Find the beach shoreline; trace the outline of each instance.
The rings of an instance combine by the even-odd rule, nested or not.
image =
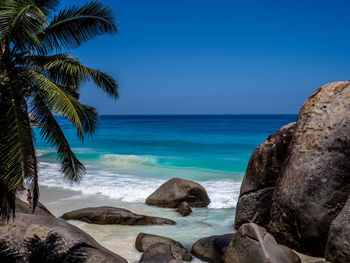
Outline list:
[[[142,232],[166,236],[181,242],[189,251],[194,243],[199,239],[205,236],[230,233],[234,232],[233,227],[234,208],[226,209],[194,208],[194,214],[184,218],[173,209],[168,209],[149,206],[142,203],[126,203],[119,200],[113,199],[101,194],[89,195],[85,195],[80,192],[60,187],[49,187],[41,184],[40,188],[41,192],[41,201],[51,212],[54,216],[59,217],[63,214],[70,211],[86,207],[109,206],[124,208],[129,210],[135,213],[163,217],[173,220],[178,223],[175,226],[163,225],[127,226],[129,225],[96,225],[74,220],[69,220],[68,222],[78,227],[93,237],[102,246],[123,257],[132,263],[137,263],[142,254],[135,249],[135,240],[138,233]],[[196,259],[191,262],[202,262]],[[221,218],[219,223],[219,221],[215,214]],[[25,199],[24,195],[20,198]]]

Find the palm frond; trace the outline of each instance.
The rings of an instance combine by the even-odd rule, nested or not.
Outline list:
[[[34,93],[40,92],[45,93],[46,102],[50,109],[54,111],[55,113],[65,117],[74,125],[77,127],[77,131],[79,136],[83,139],[84,135],[83,126],[81,121],[82,115],[82,108],[80,103],[70,95],[53,82],[44,76],[37,72],[33,70],[28,70],[27,75],[32,81],[32,85],[35,86]]]
[[[1,109],[7,108],[9,110],[2,117],[0,123],[2,129],[5,128],[1,133],[0,144],[0,163],[2,163],[0,170],[0,180],[3,185],[3,189],[7,189],[9,191],[16,191],[23,187],[23,182],[27,179],[37,184],[38,176],[38,171],[36,155],[33,141],[34,141],[27,111],[27,105],[21,94],[15,93],[12,89],[7,93],[7,97],[11,100],[2,101]],[[33,192],[34,198],[33,208],[35,208],[39,193],[36,187]],[[9,216],[9,212],[6,209],[0,213],[3,216]],[[2,205],[1,209],[4,209]]]
[[[103,72],[85,66],[81,64],[79,60],[75,57],[69,54],[55,54],[57,55],[45,56],[28,56],[28,62],[32,65],[34,69],[40,71],[50,79],[59,84],[63,86],[70,87],[76,87],[76,91],[78,92],[79,85],[81,81],[88,80],[93,80],[97,86],[104,90],[107,94],[115,98],[119,98],[118,91],[118,85],[114,78]]]
[[[115,17],[111,9],[102,2],[96,1],[91,1],[81,7],[75,6],[61,10],[53,19],[47,27],[43,31],[41,35],[42,42],[40,50],[42,52],[51,52],[55,50],[59,50],[79,47],[80,45],[93,38],[105,34],[113,34],[118,32],[118,29],[116,25]]]
[[[39,46],[41,40],[40,39],[38,34],[40,33],[46,22],[46,17],[40,8],[37,7],[33,1],[29,0],[19,0],[15,1],[5,1],[0,10],[0,16],[3,24],[0,27],[0,35],[1,39],[6,39],[7,46],[11,42],[16,46],[23,49],[28,48],[33,48]],[[8,19],[7,21],[3,21],[3,19]]]
[[[42,94],[38,93],[33,99],[32,104],[32,112],[33,116],[37,119],[40,126],[40,135],[51,145],[57,150],[58,155],[58,159],[61,164],[61,171],[65,176],[69,180],[75,182],[80,182],[81,179],[85,172],[85,169],[82,163],[80,162],[72,151],[66,138],[55,118],[49,108],[47,107],[45,99]]]

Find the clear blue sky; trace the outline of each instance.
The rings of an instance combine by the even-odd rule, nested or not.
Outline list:
[[[350,23],[349,16],[350,0],[277,0],[273,1],[255,0],[228,1],[218,0],[213,1],[199,0],[118,0],[106,0],[105,2],[113,8],[119,20],[120,35],[100,37],[73,51],[86,65],[105,71],[116,78],[120,85],[120,99],[116,102],[107,97],[89,83],[84,86],[81,99],[85,103],[96,107],[101,114],[208,114],[297,113],[305,100],[315,89],[329,82],[350,79]],[[63,5],[84,3],[85,1],[67,1]]]

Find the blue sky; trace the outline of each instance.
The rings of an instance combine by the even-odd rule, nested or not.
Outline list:
[[[105,71],[116,78],[120,85],[120,100],[113,101],[92,85],[88,83],[83,87],[81,99],[84,103],[97,107],[101,114],[212,114],[297,113],[305,100],[315,89],[329,82],[350,79],[350,24],[348,16],[350,0],[277,0],[273,1],[253,0],[236,1],[176,0],[159,1],[153,0],[126,0],[122,1],[108,0],[103,1],[112,7],[119,20],[120,35],[100,37],[73,51],[86,65]],[[81,4],[86,1],[67,1],[62,5]]]

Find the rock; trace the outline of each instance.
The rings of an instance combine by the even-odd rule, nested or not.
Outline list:
[[[180,258],[176,258],[180,256],[176,253],[176,248],[169,244],[163,243],[155,243],[148,247],[144,253],[143,254],[139,262],[142,263],[181,263],[184,261]]]
[[[181,260],[185,261],[189,261],[193,258],[182,245],[182,244],[177,241],[173,240],[169,238],[156,235],[143,233],[139,233],[136,239],[135,244],[136,249],[140,252],[145,252],[144,254],[143,261],[140,262],[163,262],[163,261],[146,261],[146,259],[152,259],[151,255],[157,255],[158,252],[161,256],[160,258],[166,257],[168,258]],[[162,244],[162,246],[158,245]],[[164,261],[165,262],[169,261]]]
[[[226,252],[224,262],[227,263],[267,263],[265,262],[274,263],[295,263],[300,262],[300,258],[298,262],[293,262],[289,256],[285,253],[284,249],[279,246],[273,236],[268,233],[265,229],[255,224],[251,223],[243,224],[236,233],[229,245]]]
[[[236,209],[235,224],[234,226],[237,230],[242,224],[251,222],[266,227],[270,220],[270,210],[274,188],[277,180],[280,176],[282,167],[287,155],[287,150],[296,127],[296,123],[290,123],[269,137],[259,146],[255,150],[250,158],[240,190],[240,195]]]
[[[168,219],[157,217],[148,216],[135,214],[126,209],[104,206],[102,207],[93,207],[85,208],[69,212],[62,215],[62,218],[66,220],[78,220],[83,221],[88,223],[99,224],[110,224],[133,225],[143,225],[168,224],[172,225],[177,224],[173,221]]]
[[[326,259],[333,263],[346,263],[350,262],[350,195],[345,205],[341,211],[332,223],[330,229],[326,245],[325,254]]]
[[[350,81],[344,81],[327,84],[316,91],[310,96],[301,109],[292,141],[288,149],[287,158],[280,177],[275,187],[271,209],[271,217],[268,230],[275,237],[277,241],[304,253],[316,256],[323,256],[329,230],[331,224],[343,207],[350,193]]]
[[[97,262],[110,263],[127,263],[126,260],[101,246],[90,236],[86,233],[78,228],[62,220],[57,219],[45,210],[48,210],[42,206],[33,213],[26,203],[16,200],[19,205],[14,221],[6,225],[0,226],[0,262],[23,263],[35,263],[40,262],[51,263],[66,262],[93,263]]]
[[[300,263],[302,262],[299,256],[291,249],[283,245],[280,245],[280,246],[284,251],[291,261],[291,262],[296,263]]]
[[[229,234],[221,235],[216,235],[199,239],[192,247],[191,252],[194,256],[202,260],[203,261],[211,263],[220,263],[224,262],[224,255],[229,244],[234,236],[234,232]]]
[[[210,202],[209,198],[205,189],[199,184],[195,182],[178,178],[173,178],[168,181],[162,185],[146,199],[146,204],[156,206],[167,208],[177,208],[183,202],[189,203],[191,207],[206,207]]]
[[[192,213],[192,210],[190,206],[187,202],[182,202],[179,206],[176,211],[183,216],[187,216]]]
[[[16,201],[16,213],[32,214],[32,208],[30,208],[29,204],[17,198]],[[39,215],[43,215],[50,216],[54,217],[54,216],[42,203],[38,202],[37,206],[35,209],[34,214]]]

